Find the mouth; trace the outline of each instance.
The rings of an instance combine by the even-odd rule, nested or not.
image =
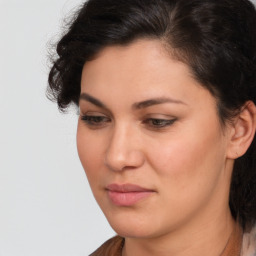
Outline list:
[[[144,188],[137,185],[131,184],[125,184],[121,185],[117,184],[109,184],[106,189],[110,200],[114,205],[121,206],[131,206],[135,204],[143,199],[145,199],[151,196],[155,191],[150,189]]]

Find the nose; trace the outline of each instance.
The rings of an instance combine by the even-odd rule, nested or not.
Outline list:
[[[121,171],[131,169],[135,169],[141,167],[144,163],[145,159],[141,143],[140,134],[128,127],[121,126],[123,127],[116,127],[113,132],[109,142],[105,156],[105,165],[110,169],[114,171]]]

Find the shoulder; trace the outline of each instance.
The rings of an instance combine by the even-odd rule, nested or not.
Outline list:
[[[110,255],[115,256],[119,256],[121,255],[121,251],[124,240],[122,237],[116,236],[108,240],[89,256],[108,256]],[[241,256],[256,256],[256,223],[253,228],[248,232],[243,233],[243,239]]]
[[[119,236],[116,236],[108,240],[97,249],[96,251],[89,255],[90,256],[110,256],[108,255],[115,256],[120,256],[121,254],[122,247],[124,242],[124,240],[123,238]]]
[[[245,232],[243,236],[243,240],[242,251],[241,256],[256,256],[256,223],[253,228],[248,232]]]

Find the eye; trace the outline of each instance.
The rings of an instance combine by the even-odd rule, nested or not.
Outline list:
[[[82,114],[81,119],[86,125],[93,127],[100,127],[105,126],[108,122],[112,121],[107,117],[102,115],[83,115]]]
[[[177,119],[163,119],[153,118],[149,118],[142,122],[145,124],[149,126],[151,127],[149,128],[159,129],[167,127],[173,124]]]

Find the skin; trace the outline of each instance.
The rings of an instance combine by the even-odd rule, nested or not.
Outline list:
[[[224,128],[220,123],[216,108],[216,99],[194,79],[187,65],[171,58],[159,40],[140,40],[125,46],[105,47],[94,60],[85,63],[82,74],[80,108],[80,117],[78,122],[77,141],[78,152],[95,198],[113,229],[120,235],[126,238],[123,256],[150,256],[220,255],[228,240],[234,226],[228,204],[230,181],[234,160],[240,152],[235,140],[236,128],[230,125]],[[123,184],[132,183],[153,191],[149,196],[130,206],[116,206],[109,198],[106,188],[111,183]],[[171,101],[150,105],[137,103],[156,98],[172,99]],[[83,120],[85,115],[88,120]]]

